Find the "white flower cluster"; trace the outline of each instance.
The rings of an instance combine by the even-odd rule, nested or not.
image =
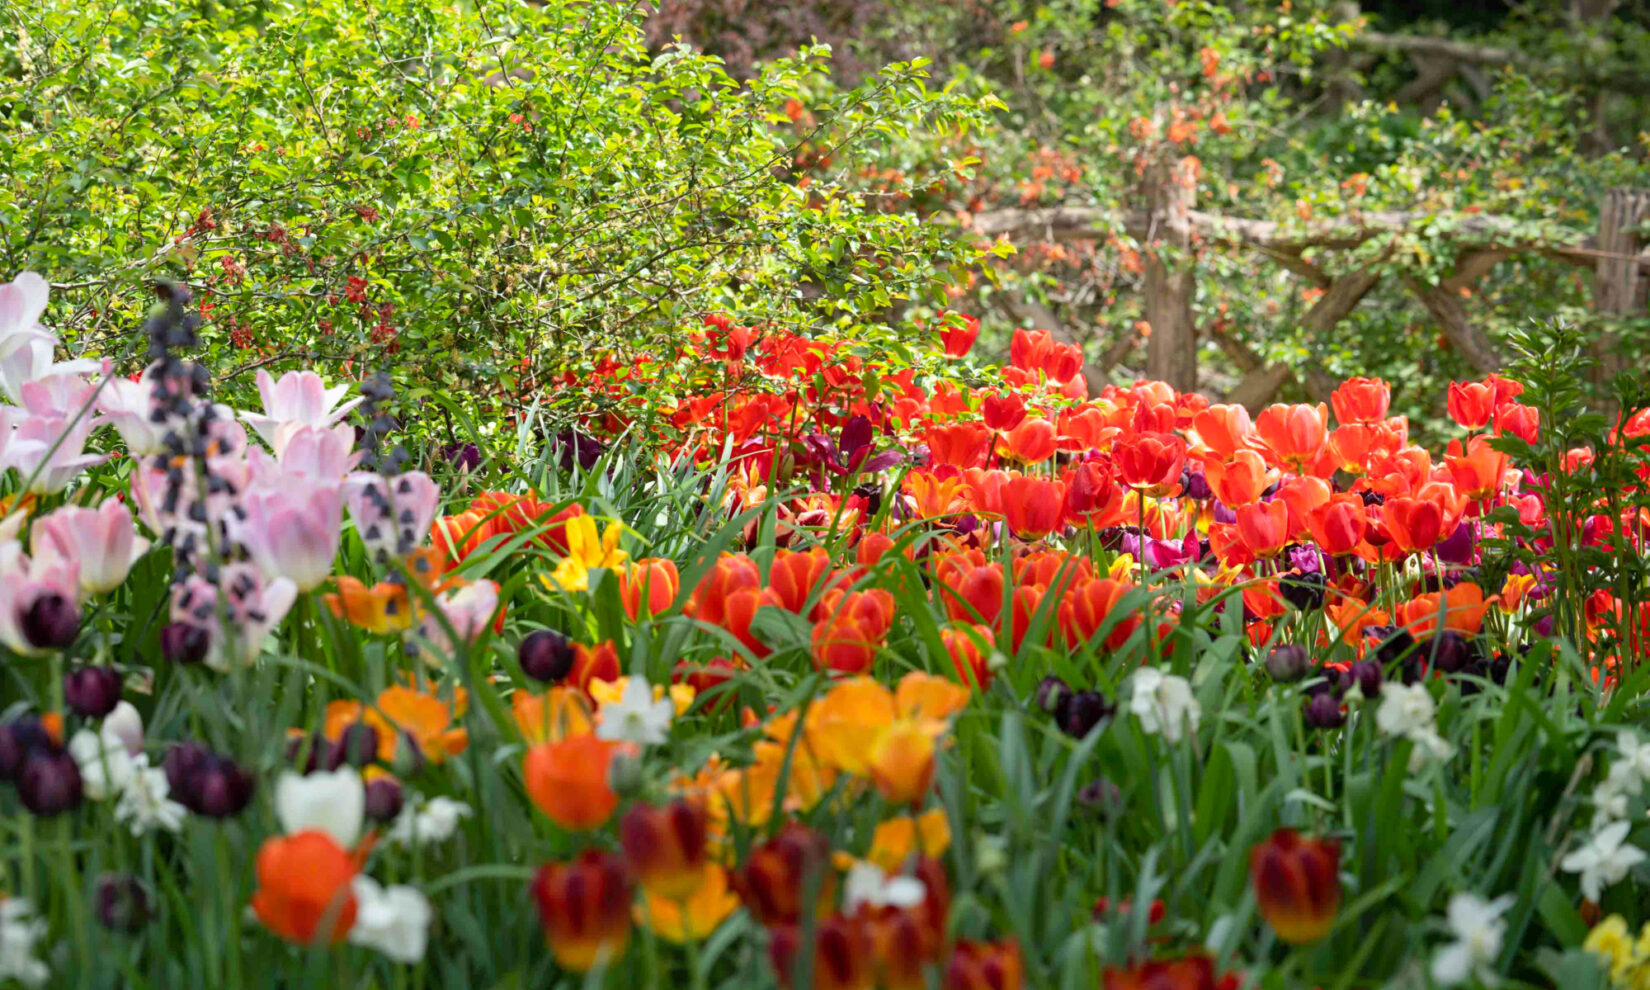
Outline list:
[[[1139,669],[1134,675],[1130,710],[1140,721],[1142,730],[1149,734],[1161,734],[1166,742],[1173,744],[1178,743],[1188,731],[1195,733],[1200,722],[1201,706],[1194,696],[1189,683],[1185,678],[1165,673],[1154,667],[1147,666]]]
[[[163,769],[150,766],[148,755],[142,751],[143,727],[141,717],[132,704],[122,701],[104,719],[97,733],[82,728],[69,740],[68,749],[80,772],[85,796],[92,800],[117,799],[114,812],[117,822],[126,825],[135,837],[155,829],[178,832],[187,816],[184,806],[170,799],[168,780]]]
[[[1586,842],[1563,859],[1561,865],[1566,872],[1578,873],[1583,896],[1597,902],[1604,890],[1624,879],[1629,870],[1646,859],[1646,853],[1626,841],[1632,826],[1628,819],[1630,799],[1641,794],[1650,778],[1650,744],[1641,744],[1633,732],[1623,731],[1617,737],[1617,756],[1604,781],[1596,787],[1590,802],[1594,805],[1593,830]]]
[[[1436,710],[1434,701],[1424,684],[1407,685],[1391,683],[1382,686],[1381,702],[1376,714],[1377,727],[1385,734],[1407,738],[1415,744],[1410,761],[1410,772],[1416,772],[1429,759],[1447,760],[1453,753],[1453,746],[1440,736],[1436,728]]]
[[[1617,758],[1612,764],[1606,778],[1594,791],[1592,801],[1595,807],[1594,828],[1600,828],[1612,822],[1627,819],[1630,799],[1641,794],[1650,778],[1650,743],[1640,743],[1634,733],[1624,730],[1617,736]]]
[[[387,841],[403,847],[426,846],[444,842],[454,835],[461,820],[474,814],[468,804],[441,795],[425,801],[415,793],[387,831],[385,837]]]
[[[36,916],[32,904],[26,899],[0,895],[0,984],[14,980],[26,987],[44,986],[50,974],[47,965],[36,957],[36,944],[47,932],[47,923]]]

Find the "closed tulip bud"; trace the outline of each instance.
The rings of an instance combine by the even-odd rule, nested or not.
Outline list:
[[[621,844],[632,871],[649,892],[669,900],[683,901],[695,891],[705,877],[705,865],[708,859],[708,816],[701,804],[679,799],[663,808],[638,803],[621,818],[619,829]]]
[[[131,934],[140,931],[150,919],[152,910],[149,895],[141,883],[130,874],[106,874],[98,880],[94,912],[100,924],[109,930]]]
[[[1273,646],[1269,651],[1265,663],[1268,674],[1275,680],[1283,682],[1294,682],[1303,678],[1311,667],[1311,658],[1305,647],[1297,644],[1281,644]]]
[[[1308,944],[1323,938],[1333,926],[1341,902],[1341,888],[1338,874],[1339,844],[1333,840],[1307,839],[1291,829],[1281,828],[1251,850],[1251,879],[1260,911],[1281,940],[1294,945]]]
[[[376,760],[379,748],[379,731],[373,726],[363,722],[357,722],[346,727],[333,747],[331,763],[334,770],[341,764],[347,763],[358,768],[367,766]]]
[[[286,742],[286,758],[300,774],[307,774],[323,769],[335,769],[343,760],[334,760],[334,748],[331,742],[319,732],[313,732],[289,736]]]
[[[1052,714],[1056,712],[1066,698],[1072,693],[1070,688],[1062,679],[1055,675],[1047,675],[1040,681],[1036,691],[1036,700],[1039,707],[1046,712]]]
[[[1306,725],[1316,729],[1325,729],[1338,728],[1345,723],[1345,714],[1342,710],[1340,701],[1333,692],[1325,691],[1311,696],[1305,706],[1303,717]]]
[[[872,946],[867,928],[860,920],[836,914],[818,921],[814,930],[810,988],[814,990],[870,990],[875,981]],[[796,925],[783,925],[769,932],[769,958],[781,985],[787,988],[795,987],[799,959],[806,946]]]
[[[1115,714],[1115,706],[1108,704],[1105,697],[1100,691],[1084,690],[1071,694],[1063,703],[1057,713],[1059,727],[1064,733],[1076,739],[1083,739],[1100,723]]]
[[[64,698],[69,708],[79,715],[89,718],[100,718],[112,712],[121,699],[121,676],[112,668],[100,666],[89,666],[66,672],[64,676]]]
[[[30,645],[40,650],[63,649],[73,644],[78,634],[81,621],[81,614],[78,604],[67,596],[56,592],[49,592],[38,596],[22,614],[20,624],[22,634]]]
[[[1279,591],[1283,599],[1299,611],[1312,611],[1322,608],[1325,598],[1325,580],[1322,572],[1313,571],[1304,573],[1292,572],[1285,575],[1279,580]]]
[[[558,682],[566,678],[573,668],[575,660],[575,649],[566,636],[554,630],[545,629],[535,631],[523,639],[518,648],[518,659],[522,672],[530,678],[545,683]]]
[[[1474,658],[1473,651],[1467,639],[1459,633],[1449,629],[1419,644],[1415,655],[1433,669],[1448,674],[1461,672]]]
[[[1406,630],[1391,626],[1372,626],[1365,631],[1365,635],[1373,640],[1376,644],[1375,652],[1376,658],[1383,666],[1410,654],[1415,645],[1413,638]]]
[[[190,623],[176,622],[164,627],[161,632],[160,643],[162,655],[171,662],[188,665],[199,663],[204,660],[210,647],[210,635],[203,629]]]
[[[400,814],[404,805],[404,789],[396,778],[386,775],[369,778],[364,787],[364,814],[369,820],[383,824],[393,822]]]
[[[255,789],[256,779],[227,757],[216,754],[193,742],[173,746],[162,764],[169,782],[169,796],[191,811],[208,817],[225,818],[239,814],[250,801]]]
[[[631,933],[632,884],[622,859],[613,853],[588,849],[572,862],[547,864],[538,871],[530,887],[550,949],[561,968],[584,973],[599,965],[610,965],[625,953]]]
[[[1357,686],[1363,697],[1370,699],[1379,697],[1384,677],[1383,667],[1375,661],[1364,660],[1353,663],[1344,680],[1346,687]]]
[[[13,781],[21,771],[25,759],[35,748],[52,745],[51,735],[37,716],[25,713],[0,725],[0,780]]]
[[[26,809],[37,816],[50,817],[73,809],[81,803],[83,795],[82,779],[76,762],[67,751],[54,744],[34,747],[24,759],[16,780],[16,788],[19,799]]]
[[[764,926],[796,924],[801,917],[806,896],[813,893],[822,912],[831,901],[835,878],[830,874],[831,850],[829,838],[799,823],[790,822],[771,839],[750,849],[745,862],[730,876],[733,888],[754,918]]]

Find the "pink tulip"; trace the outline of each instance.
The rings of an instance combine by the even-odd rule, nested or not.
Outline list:
[[[376,474],[358,471],[347,479],[344,495],[351,517],[364,542],[371,549],[393,554],[405,553],[417,548],[427,539],[439,507],[440,489],[424,472],[407,472],[387,480]]]
[[[320,376],[311,371],[289,372],[276,381],[263,369],[257,374],[257,386],[264,405],[264,414],[246,413],[240,414],[272,449],[276,444],[276,431],[282,424],[291,423],[329,428],[341,421],[344,416],[365,398],[360,396],[337,407],[338,401],[350,390],[348,383],[327,389]]]
[[[248,564],[235,564],[222,568],[219,581],[224,591],[224,613],[228,628],[221,623],[218,608],[218,587],[198,575],[172,587],[171,622],[195,626],[206,633],[209,641],[204,663],[213,670],[223,671],[233,666],[248,666],[259,657],[265,637],[283,620],[296,598],[297,588],[291,580],[280,578],[266,583],[256,567]]]
[[[311,482],[326,484],[340,484],[359,461],[362,454],[353,450],[355,440],[353,427],[340,423],[330,429],[292,422],[283,425],[276,430],[275,455],[271,457],[260,450],[249,450],[248,456],[255,484],[263,484],[278,476],[299,477]]]
[[[31,546],[37,558],[50,554],[77,563],[79,590],[87,594],[105,594],[117,588],[125,581],[132,565],[148,550],[149,542],[136,534],[131,511],[120,501],[110,497],[94,509],[66,504],[46,516],[36,519],[31,530]]]
[[[244,513],[231,527],[231,535],[245,546],[252,559],[268,579],[287,578],[301,591],[313,590],[329,576],[338,547],[342,520],[342,496],[338,485],[315,484],[291,476],[279,487],[254,486],[239,502]]]
[[[436,601],[442,615],[461,641],[470,642],[492,621],[499,606],[499,586],[491,580],[480,580],[445,593]],[[421,630],[425,638],[441,652],[453,653],[453,645],[442,622],[433,616],[425,616]]]
[[[14,468],[22,479],[33,479],[27,490],[36,494],[53,494],[68,486],[85,468],[104,462],[105,456],[84,453],[84,444],[97,424],[92,416],[83,416],[74,423],[72,415],[30,415],[18,421],[4,453],[0,466]]]
[[[42,624],[54,627],[45,631],[55,635],[61,623],[51,620],[77,611],[77,575],[74,561],[53,556],[32,560],[22,552],[21,546],[14,540],[0,545],[0,644],[18,655],[35,656],[48,654],[57,646],[39,642]]]
[[[150,366],[137,383],[116,375],[107,381],[97,399],[97,409],[116,429],[130,454],[138,458],[160,453],[164,450],[164,438],[168,430],[168,424],[152,422],[155,366]]]

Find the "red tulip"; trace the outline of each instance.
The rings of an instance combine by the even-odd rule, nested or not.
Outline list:
[[[1468,430],[1477,430],[1488,424],[1495,409],[1495,390],[1493,386],[1478,382],[1453,382],[1449,385],[1447,405],[1450,417],[1459,425]]]
[[[1025,540],[1034,540],[1048,535],[1062,526],[1061,513],[1064,496],[1063,487],[1058,482],[1027,476],[1019,476],[1011,479],[1004,487],[1003,506],[1007,521],[1014,535]]]
[[[1178,489],[1186,455],[1185,441],[1175,434],[1142,433],[1116,443],[1114,450],[1114,461],[1120,479],[1124,484],[1155,497],[1169,495]]]
[[[1308,944],[1324,937],[1332,928],[1342,898],[1338,872],[1339,846],[1335,841],[1307,839],[1290,829],[1280,828],[1267,841],[1255,845],[1251,851],[1251,879],[1261,913],[1283,941],[1296,945]]]
[[[985,424],[995,432],[1005,432],[1017,426],[1025,419],[1026,411],[1024,398],[1018,393],[1013,392],[1003,393],[992,392],[985,395],[982,402],[982,413]]]
[[[1346,381],[1332,393],[1330,399],[1337,421],[1342,424],[1372,424],[1385,420],[1390,402],[1390,387],[1382,379],[1357,377]]]
[[[623,862],[616,854],[589,849],[572,862],[548,864],[539,870],[531,886],[531,894],[539,910],[543,929],[553,955],[562,968],[584,973],[599,964],[609,965],[623,955],[631,934],[632,886]]]

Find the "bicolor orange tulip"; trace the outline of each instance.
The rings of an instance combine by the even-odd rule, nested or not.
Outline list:
[[[935,582],[941,601],[952,621],[977,622],[993,627],[1003,607],[1005,578],[1002,566],[987,560],[981,551],[975,550],[943,557],[936,567]]]
[[[1048,535],[1062,526],[1061,516],[1064,498],[1063,486],[1058,482],[1047,479],[1022,475],[1012,478],[1003,488],[1003,507],[1006,520],[1014,535],[1024,540],[1036,540]]]
[[[1481,631],[1484,616],[1494,601],[1486,600],[1480,587],[1474,582],[1461,582],[1441,593],[1436,592],[1418,595],[1409,601],[1398,604],[1395,610],[1395,621],[1408,630],[1413,637],[1420,638],[1430,634],[1438,628],[1441,614],[1445,629],[1470,637],[1475,636]]]
[[[1266,840],[1251,849],[1251,879],[1260,911],[1281,940],[1293,945],[1305,945],[1322,939],[1332,928],[1341,903],[1341,887],[1338,873],[1339,845],[1333,840],[1306,839],[1291,829],[1279,828]]]
[[[708,856],[709,817],[703,805],[690,800],[680,799],[662,807],[640,804],[633,806],[621,819],[619,829],[621,845],[633,873],[648,892],[668,900],[681,901],[693,893],[704,879]]]
[[[1456,452],[1445,457],[1445,464],[1455,488],[1468,499],[1481,500],[1490,497],[1500,490],[1507,472],[1509,461],[1508,455],[1494,449],[1486,438],[1481,435],[1472,438],[1463,454],[1456,443],[1451,445]]]
[[[792,820],[773,837],[751,848],[742,864],[729,875],[733,889],[758,923],[768,927],[795,924],[801,919],[809,890],[815,893],[815,916],[824,916],[834,896],[835,879],[831,866],[831,841],[821,833]]]
[[[816,547],[805,551],[791,551],[783,548],[776,550],[769,572],[768,584],[779,607],[800,615],[809,615],[804,610],[808,599],[820,585],[830,569],[830,556],[823,548]]]
[[[645,558],[625,563],[618,572],[621,600],[630,619],[634,621],[644,613],[649,616],[656,615],[666,610],[675,600],[679,590],[680,576],[675,562],[667,558]]]
[[[569,863],[551,863],[538,870],[529,890],[538,909],[546,940],[558,964],[565,969],[583,973],[599,965],[610,965],[625,953],[632,930],[631,907],[634,892],[624,862],[614,853],[590,849]]]
[[[946,628],[941,630],[941,640],[951,660],[959,680],[974,689],[983,691],[989,687],[994,675],[989,665],[989,657],[994,645],[994,636],[988,627],[972,624],[957,628]]]
[[[1064,595],[1058,610],[1059,624],[1069,646],[1074,649],[1094,636],[1112,613],[1118,609],[1123,598],[1136,588],[1132,583],[1107,578],[1091,579],[1073,587]],[[1139,625],[1141,620],[1138,615],[1129,615],[1119,620],[1111,629],[1104,642],[1106,648],[1112,650],[1120,648]]]
[[[893,595],[885,589],[878,588],[865,591],[844,592],[839,590],[828,592],[820,604],[818,613],[821,617],[814,626],[811,642],[814,661],[820,669],[840,673],[861,673],[869,669],[884,642],[895,612]]]
[[[850,918],[837,913],[818,920],[814,927],[808,990],[871,990],[875,983],[872,946],[866,925],[858,917]],[[768,945],[770,961],[780,985],[788,990],[797,987],[796,976],[800,954],[808,948],[799,929],[793,923],[770,929]]]

